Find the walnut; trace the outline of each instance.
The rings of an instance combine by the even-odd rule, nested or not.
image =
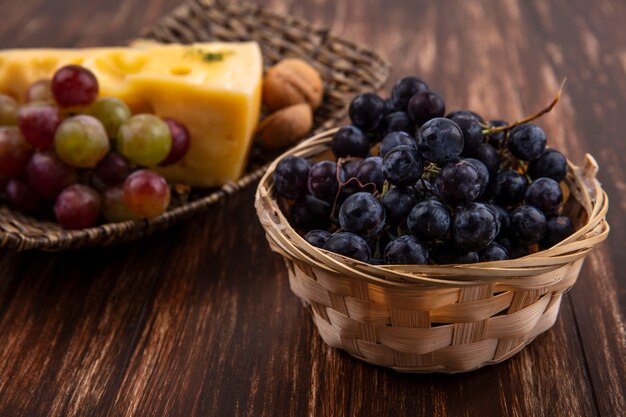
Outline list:
[[[267,116],[259,125],[257,129],[257,142],[265,149],[273,151],[283,149],[289,146],[305,136],[310,130],[313,124],[312,111],[311,107],[305,103],[299,103],[279,110]]]
[[[318,71],[303,60],[293,58],[289,58],[281,61],[269,69],[266,74],[263,84],[263,100],[266,107],[270,113],[295,104],[304,103],[308,103],[313,110],[317,109],[321,105],[323,94],[323,83]]]

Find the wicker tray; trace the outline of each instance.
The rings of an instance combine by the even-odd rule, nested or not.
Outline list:
[[[164,42],[178,42],[185,43],[215,40],[230,41],[255,40],[261,45],[265,68],[286,57],[299,57],[308,61],[320,71],[325,84],[324,102],[314,115],[314,132],[319,132],[329,128],[345,117],[348,102],[357,93],[378,88],[383,85],[389,74],[390,66],[386,60],[374,51],[330,34],[328,30],[320,29],[300,20],[271,13],[256,5],[229,2],[225,0],[193,0],[177,8],[143,33],[144,37]],[[202,212],[225,197],[257,181],[267,169],[267,163],[277,155],[264,154],[255,148],[245,174],[238,182],[226,184],[222,188],[205,191],[194,191],[187,202],[173,207],[162,215],[149,220],[112,223],[77,231],[65,230],[55,223],[40,221],[13,211],[6,207],[0,207],[0,246],[20,250],[34,249],[53,250],[110,245],[139,238],[157,230],[163,229],[191,216]]]
[[[606,239],[610,228],[605,219],[609,200],[596,178],[598,166],[588,154],[582,169],[570,163],[566,180],[572,193],[563,208],[576,225],[576,233],[549,249],[514,260],[462,265],[409,265],[375,266],[318,249],[310,245],[292,229],[273,196],[272,174],[279,160],[273,163],[261,180],[257,190],[255,206],[272,250],[282,255],[287,266],[291,290],[308,305],[320,335],[329,346],[345,350],[352,355],[367,362],[407,372],[462,372],[503,361],[518,352],[538,335],[551,327],[556,320],[562,296],[575,282],[586,256],[594,246]],[[334,130],[316,136],[284,154],[309,158],[327,151]]]

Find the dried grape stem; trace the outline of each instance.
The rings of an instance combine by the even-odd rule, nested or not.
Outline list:
[[[544,108],[538,112],[532,115],[526,117],[521,120],[515,122],[504,126],[496,127],[487,127],[482,133],[487,135],[489,134],[501,132],[509,130],[521,124],[527,123],[537,119],[552,110],[560,100],[566,79],[565,77],[562,82],[558,91],[558,92],[552,101]]]

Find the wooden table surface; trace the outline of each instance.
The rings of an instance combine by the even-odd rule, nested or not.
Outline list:
[[[589,151],[601,165],[600,178],[611,199],[609,240],[590,254],[574,289],[565,296],[556,325],[507,363],[456,376],[400,374],[360,362],[323,345],[306,311],[289,289],[286,271],[280,258],[270,252],[253,208],[253,186],[202,216],[137,243],[106,249],[49,253],[0,251],[0,416],[235,416],[317,416],[626,416],[625,339],[624,327],[626,258],[622,252],[626,237],[626,129],[626,2],[619,0],[490,1],[263,0],[269,9],[305,18],[384,52],[394,65],[393,78],[417,73],[446,98],[449,109],[469,107],[490,118],[514,119],[542,107],[554,93],[562,77],[569,77],[563,100],[542,122],[551,143],[577,162]],[[0,47],[61,47],[121,44],[175,6],[178,0],[25,0],[0,2]]]

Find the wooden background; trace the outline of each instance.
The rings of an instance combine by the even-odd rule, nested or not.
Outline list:
[[[611,199],[609,240],[591,254],[574,289],[564,299],[556,326],[509,362],[463,375],[405,375],[364,364],[324,346],[299,300],[289,291],[285,267],[269,250],[253,210],[253,187],[237,195],[199,218],[135,244],[101,250],[86,250],[56,254],[0,252],[0,416],[244,416],[318,415],[339,416],[626,416],[624,326],[626,257],[622,254],[626,235],[626,129],[626,2],[619,0],[490,1],[265,0],[269,9],[308,19],[333,31],[384,51],[394,65],[393,79],[406,74],[418,74],[447,99],[448,109],[469,107],[490,118],[498,116],[511,120],[543,106],[555,92],[562,77],[569,77],[564,98],[555,111],[542,121],[551,143],[577,162],[588,151],[601,163],[600,177]],[[0,2],[0,47],[56,47],[122,44],[176,5],[177,0],[24,0]]]

